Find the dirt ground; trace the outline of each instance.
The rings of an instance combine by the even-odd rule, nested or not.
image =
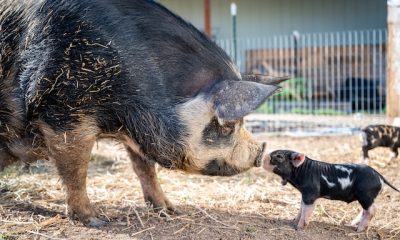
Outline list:
[[[0,174],[0,239],[187,239],[375,239],[400,239],[400,194],[386,186],[377,199],[378,211],[366,233],[356,233],[352,227],[346,226],[361,210],[357,202],[349,203],[319,199],[310,226],[303,231],[294,231],[291,221],[297,213],[300,203],[300,195],[291,185],[281,186],[279,178],[258,168],[233,177],[211,177],[192,175],[161,169],[159,173],[159,180],[167,196],[184,214],[179,216],[161,217],[147,208],[143,201],[139,183],[124,153],[117,144],[100,143],[95,147],[88,180],[88,195],[104,218],[109,220],[108,225],[99,229],[83,227],[80,223],[71,223],[66,219],[63,189],[52,163],[40,162],[31,168],[31,173],[23,173],[19,167],[10,168]],[[358,162],[360,154],[360,144],[357,136],[347,136],[300,138],[257,136],[261,140],[267,140],[269,149],[292,149],[306,153],[309,157],[330,162]],[[372,165],[396,186],[400,186],[400,159],[388,165],[389,149],[376,149],[371,151]]]

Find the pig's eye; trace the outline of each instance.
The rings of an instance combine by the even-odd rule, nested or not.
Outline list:
[[[234,128],[230,127],[222,127],[221,132],[222,135],[226,136],[232,134],[234,130]]]
[[[281,160],[282,162],[284,158],[283,155],[279,154],[277,155],[276,156],[277,160],[281,162]]]
[[[226,136],[230,135],[234,132],[235,128],[235,123],[227,123],[222,126],[221,127],[221,135]]]

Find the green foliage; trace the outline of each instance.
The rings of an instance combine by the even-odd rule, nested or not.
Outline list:
[[[257,232],[257,228],[254,226],[250,225],[246,225],[244,229],[246,236],[247,234],[246,238],[255,239],[256,234]]]
[[[0,233],[0,240],[13,240],[17,238],[10,236],[3,233]]]
[[[287,81],[283,84],[282,85],[282,91],[274,96],[273,99],[288,100],[304,100],[306,96],[306,92],[305,81],[303,78],[294,78]]]
[[[9,166],[4,169],[4,170],[0,172],[0,178],[14,178],[24,174],[24,173],[21,169],[21,168],[18,164],[14,164],[14,165]],[[1,240],[1,237],[0,239]]]
[[[305,79],[301,78],[294,78],[289,80],[282,84],[282,91],[276,94],[271,98],[269,99],[257,109],[256,108],[256,113],[270,114],[277,113],[307,114],[324,115],[345,115],[346,112],[337,110],[333,108],[324,108],[310,109],[308,104],[306,84],[305,83]]]
[[[274,113],[274,111],[273,104],[271,102],[267,102],[263,104],[258,108],[256,109],[256,113],[260,113],[269,114]]]

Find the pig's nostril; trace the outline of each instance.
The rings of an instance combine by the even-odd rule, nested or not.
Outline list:
[[[266,144],[265,141],[262,145],[261,151],[259,153],[256,158],[255,164],[253,164],[257,167],[260,167],[262,164],[263,159],[266,152]]]

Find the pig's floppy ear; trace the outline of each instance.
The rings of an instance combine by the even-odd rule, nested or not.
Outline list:
[[[243,117],[251,112],[261,105],[267,98],[277,91],[281,87],[273,85],[268,85],[247,81],[233,81],[225,80],[215,84],[207,95],[212,102],[218,119],[225,120],[223,121],[235,120]]]
[[[271,85],[277,85],[284,81],[291,79],[291,76],[273,76],[258,74],[254,74],[242,73],[241,75],[243,80],[256,82],[259,83]]]
[[[290,157],[291,157],[291,161],[294,167],[298,167],[303,164],[305,159],[305,155],[304,154],[295,152],[296,153],[292,153]]]

